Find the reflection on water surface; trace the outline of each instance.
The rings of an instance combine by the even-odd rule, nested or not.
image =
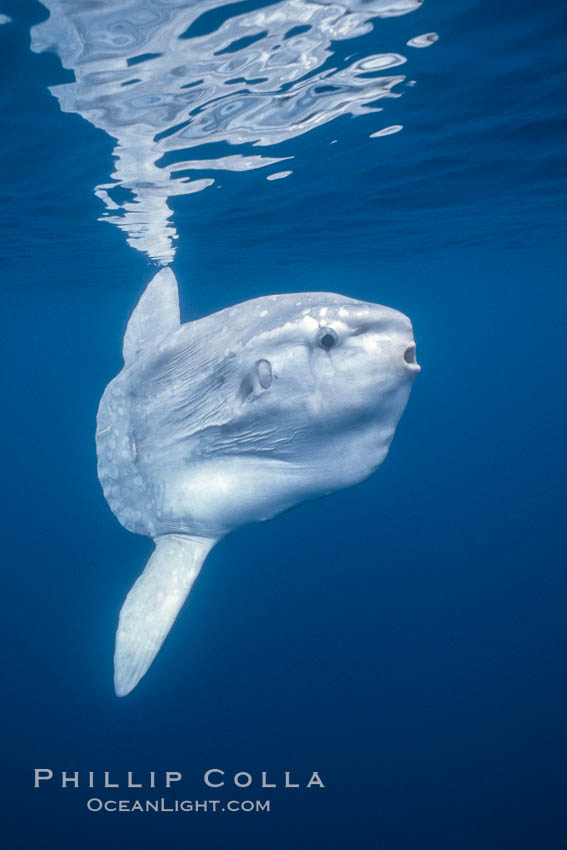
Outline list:
[[[32,50],[56,50],[64,66],[74,72],[76,81],[51,88],[63,111],[77,113],[116,139],[116,165],[110,181],[94,190],[105,204],[104,218],[125,230],[129,243],[163,265],[173,260],[176,235],[167,198],[203,191],[215,182],[215,177],[198,173],[222,170],[239,171],[275,166],[267,177],[275,180],[292,174],[291,157],[252,152],[251,147],[274,147],[345,114],[355,116],[379,109],[378,100],[399,96],[405,77],[400,71],[407,58],[396,52],[349,56],[345,62],[333,53],[333,43],[370,33],[377,19],[404,15],[418,9],[423,0],[285,0],[270,4],[208,0],[91,0],[43,0],[51,16],[32,30]],[[214,142],[243,147],[241,151],[217,157],[193,149]],[[410,38],[408,45],[422,48],[436,41],[435,33]],[[391,134],[402,127],[386,128]]]

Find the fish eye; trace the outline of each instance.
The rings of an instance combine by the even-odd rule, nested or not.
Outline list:
[[[331,328],[327,327],[323,327],[319,329],[316,339],[317,344],[322,348],[327,351],[334,347],[338,342],[338,334]]]

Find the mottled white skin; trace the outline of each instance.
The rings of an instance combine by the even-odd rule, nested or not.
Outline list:
[[[118,696],[128,693],[144,675],[163,642],[212,545],[237,526],[269,518],[301,502],[355,484],[370,475],[384,459],[418,371],[410,320],[396,310],[330,293],[303,293],[261,297],[180,326],[176,279],[170,269],[162,269],[148,286],[131,318],[124,338],[124,368],[104,391],[97,418],[97,448],[99,477],[109,505],[122,524],[131,531],[153,537],[157,548],[126,599],[120,615],[115,654],[115,686]],[[336,342],[328,351],[320,344],[327,328]]]

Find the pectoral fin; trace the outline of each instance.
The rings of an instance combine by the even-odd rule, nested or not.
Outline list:
[[[216,541],[202,538],[192,538],[180,535],[167,535],[156,539],[156,547],[143,572],[129,592],[120,612],[114,656],[114,675],[115,691],[118,696],[124,696],[132,690],[148,670],[173,624],[185,599],[190,591],[208,553]]]

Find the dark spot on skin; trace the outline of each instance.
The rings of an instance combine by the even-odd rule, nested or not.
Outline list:
[[[242,381],[240,385],[240,396],[243,401],[248,397],[253,390],[253,386],[250,379],[247,375]]]
[[[136,463],[138,459],[137,454],[137,448],[135,436],[133,431],[130,431],[128,436],[129,438],[130,451],[132,460]]]

